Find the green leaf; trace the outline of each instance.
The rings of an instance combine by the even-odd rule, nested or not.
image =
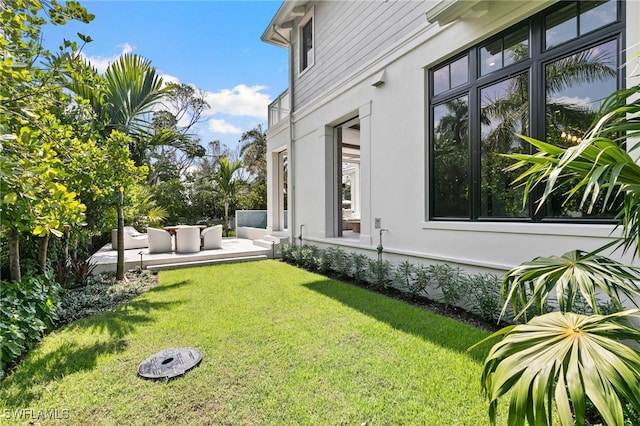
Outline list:
[[[80,40],[81,40],[86,43],[89,43],[93,41],[91,37],[78,32],[77,34]]]
[[[597,315],[587,316],[570,313],[555,312],[535,317],[526,324],[499,331],[505,338],[494,345],[485,361],[481,382],[483,391],[489,400],[491,421],[495,423],[495,406],[499,398],[508,394],[510,403],[508,424],[521,425],[527,418],[529,424],[548,425],[552,418],[552,410],[556,409],[561,425],[584,425],[586,399],[590,400],[598,410],[607,424],[622,425],[623,421],[621,398],[625,398],[635,406],[640,405],[640,353],[623,344],[625,340],[640,342],[640,330],[623,324],[622,319],[640,320],[640,310],[636,309],[605,316]]]
[[[3,198],[3,204],[9,204],[7,205],[15,204],[17,201],[18,197],[16,193],[14,192],[10,192],[6,194],[5,194]]]
[[[47,229],[42,226],[37,226],[33,229],[32,234],[36,236],[43,237],[47,235],[48,233]]]
[[[13,357],[18,357],[22,352],[25,346],[21,346],[12,341],[8,341],[7,343],[6,341],[6,348],[15,356]]]

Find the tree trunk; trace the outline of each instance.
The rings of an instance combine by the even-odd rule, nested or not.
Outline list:
[[[229,212],[228,214],[229,206],[229,202],[227,201],[224,202],[225,220],[224,218],[226,231],[225,235],[228,237],[229,235],[229,230],[230,226],[229,219]]]
[[[8,233],[9,255],[10,279],[14,281],[21,281],[20,259],[19,252],[19,240],[20,234],[17,229],[10,229]]]
[[[48,250],[48,246],[50,238],[50,233],[45,236],[39,238],[39,242],[38,265],[38,272],[43,275],[46,271],[46,267]]]
[[[69,253],[70,233],[70,227],[66,226],[65,225],[64,236],[64,259],[66,262],[69,258]]]
[[[119,281],[124,279],[124,233],[124,213],[123,211],[124,195],[122,191],[118,191],[117,214],[117,264],[116,279]]]
[[[79,239],[78,235],[74,235],[73,238],[72,254],[72,258],[74,262],[77,261],[78,257],[78,249]]]

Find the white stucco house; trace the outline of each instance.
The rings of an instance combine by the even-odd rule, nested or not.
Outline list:
[[[502,271],[541,255],[561,254],[573,249],[591,250],[607,242],[614,228],[610,214],[588,214],[575,205],[561,205],[559,197],[537,211],[533,198],[523,207],[521,191],[510,184],[514,176],[503,171],[508,161],[499,154],[530,150],[513,132],[570,145],[582,135],[604,97],[617,88],[639,83],[638,71],[622,65],[640,49],[640,1],[510,1],[506,0],[378,1],[285,1],[261,36],[262,40],[289,50],[289,88],[270,105],[268,133],[268,230],[320,246],[342,246],[345,250],[362,251],[374,256],[382,234],[385,256],[394,261],[405,259],[423,263],[450,262],[468,270]]]

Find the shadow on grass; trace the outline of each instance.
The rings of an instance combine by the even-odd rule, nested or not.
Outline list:
[[[5,400],[7,404],[17,407],[29,407],[31,402],[39,398],[48,388],[48,384],[70,374],[91,370],[96,367],[98,357],[107,354],[119,353],[125,350],[128,344],[122,339],[114,339],[107,342],[96,342],[86,345],[80,345],[75,342],[65,342],[58,348],[41,356],[30,357],[21,367],[8,378],[12,385],[17,387],[17,392],[11,391],[17,398]]]
[[[121,338],[135,331],[136,327],[151,322],[154,318],[149,314],[153,311],[163,310],[165,311],[183,303],[182,301],[160,302],[154,302],[144,299],[137,299],[113,309],[105,312],[97,316],[84,319],[71,325],[75,328],[85,328],[90,330],[94,333],[106,333],[113,338]]]
[[[47,388],[49,383],[68,375],[94,369],[97,364],[97,360],[101,355],[120,353],[126,350],[127,346],[125,336],[135,331],[137,327],[153,322],[154,317],[150,314],[154,311],[165,311],[183,303],[182,301],[156,302],[145,299],[135,299],[111,310],[100,313],[94,316],[81,319],[71,323],[59,332],[74,335],[81,335],[85,329],[97,337],[91,342],[81,344],[75,341],[64,342],[60,347],[50,352],[46,352],[42,345],[47,342],[42,342],[20,364],[18,368],[3,381],[2,385],[15,386],[19,389],[14,400],[7,402],[16,406],[28,407],[30,402],[38,398]],[[102,340],[98,341],[100,335],[106,334],[107,341]]]
[[[447,317],[442,316],[416,307],[403,302],[359,287],[334,280],[328,279],[305,284],[304,287],[331,298],[347,306],[403,332],[412,334],[451,350],[466,354],[476,361],[483,363],[492,344],[486,343],[469,352],[468,348],[490,334],[489,333]]]
[[[171,284],[165,285],[159,285],[155,286],[148,291],[148,293],[157,293],[164,292],[178,288],[183,287],[187,285],[192,284],[192,280],[183,280]]]

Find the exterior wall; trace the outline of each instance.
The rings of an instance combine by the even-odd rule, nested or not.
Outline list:
[[[279,121],[277,125],[269,128],[266,132],[267,138],[267,181],[269,184],[267,188],[267,229],[270,231],[280,231],[285,229],[284,209],[279,208],[283,205],[282,196],[282,180],[281,171],[278,162],[279,153],[286,150],[288,146],[290,138],[288,118]]]
[[[549,6],[553,1],[519,2],[492,2],[489,13],[479,18],[457,21],[443,27],[427,22],[423,12],[433,4],[413,5],[414,21],[408,15],[405,21],[415,23],[412,28],[380,49],[372,49],[358,62],[363,65],[346,74],[329,73],[332,79],[316,78],[312,89],[301,81],[295,96],[301,100],[293,113],[295,158],[289,162],[295,165],[295,213],[297,226],[304,224],[303,239],[321,245],[340,245],[374,253],[379,241],[379,230],[374,228],[373,218],[380,218],[384,229],[383,244],[386,255],[396,259],[409,257],[424,262],[454,262],[466,269],[502,271],[541,255],[559,255],[573,249],[592,250],[608,242],[614,226],[572,224],[427,222],[427,116],[426,69]],[[357,115],[364,119],[361,140],[362,218],[360,239],[328,238],[327,224],[333,211],[327,204],[327,187],[331,180],[327,155],[334,126]],[[329,8],[366,7],[333,2],[315,4],[316,40],[315,73],[322,70],[322,49],[323,17],[332,16]],[[628,59],[639,49],[640,28],[631,17],[640,16],[640,2],[630,1],[626,3]],[[375,88],[371,82],[381,70],[385,70],[385,83]],[[639,83],[637,78],[627,78],[627,86]],[[291,233],[298,236],[298,228]],[[348,40],[357,46],[358,41]]]
[[[315,64],[306,70],[295,82],[295,108],[298,109],[319,96],[345,75],[358,68],[401,39],[416,28],[424,24],[426,11],[436,2],[410,1],[323,1],[309,3],[306,8],[314,12],[314,44]],[[294,49],[294,69],[297,77],[299,68],[299,35],[296,28],[293,35]]]
[[[264,237],[270,233],[265,229],[246,226],[239,226],[238,227],[236,223],[236,238],[242,238],[252,240],[258,240]]]

